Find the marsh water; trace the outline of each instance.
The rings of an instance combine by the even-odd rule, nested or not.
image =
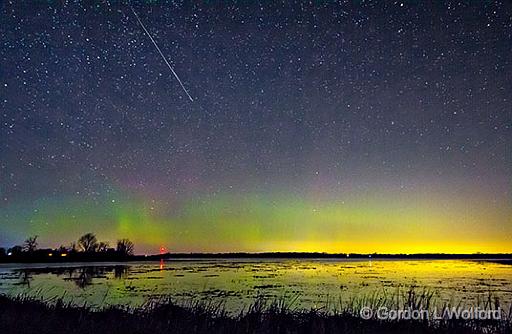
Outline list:
[[[418,291],[430,291],[436,303],[464,304],[477,306],[492,298],[498,298],[502,307],[509,308],[512,301],[512,266],[493,262],[464,260],[351,260],[243,259],[210,259],[206,260],[172,260],[163,262],[43,264],[32,265],[20,264],[0,264],[0,294],[33,296],[49,301],[60,298],[78,305],[86,304],[92,307],[103,307],[111,305],[138,307],[149,301],[164,297],[172,297],[177,303],[193,300],[205,300],[223,305],[228,311],[237,312],[244,309],[257,298],[294,300],[294,307],[299,308],[337,307],[344,303],[349,303],[360,296],[378,296],[389,298],[402,293],[413,287]]]

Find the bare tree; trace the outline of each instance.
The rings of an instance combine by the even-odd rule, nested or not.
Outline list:
[[[74,253],[78,252],[78,247],[76,242],[72,242],[68,248],[68,251]]]
[[[23,250],[30,253],[35,251],[36,250],[38,246],[38,241],[37,243],[38,236],[36,235],[26,239],[23,245]]]
[[[134,243],[128,239],[122,239],[117,241],[117,246],[116,251],[120,254],[127,256],[130,256],[134,254]]]
[[[80,237],[78,241],[78,245],[79,249],[83,252],[93,252],[97,251],[98,247],[98,242],[96,236],[92,233],[88,233]]]
[[[108,242],[99,242],[97,249],[98,252],[107,252],[109,248],[110,247]]]

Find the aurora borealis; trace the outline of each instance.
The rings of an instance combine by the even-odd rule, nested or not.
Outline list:
[[[347,1],[280,2],[260,1],[131,1],[195,100],[188,100],[124,1],[64,2],[57,1],[1,2],[0,56],[0,246],[19,244],[29,235],[38,235],[42,246],[67,244],[85,232],[95,232],[101,240],[133,239],[138,253],[156,253],[161,245],[173,252],[297,251],[387,253],[442,252],[447,253],[512,252],[512,46],[512,4],[508,1],[425,2]]]

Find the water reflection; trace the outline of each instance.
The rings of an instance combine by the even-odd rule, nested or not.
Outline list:
[[[129,266],[119,265],[118,266],[114,266],[114,277],[117,279],[126,279],[128,276],[129,270]]]
[[[14,284],[25,286],[28,288],[30,288],[30,284],[33,279],[33,275],[29,271],[23,270],[18,273],[18,279],[19,279],[18,283],[16,283]]]
[[[33,279],[33,275],[50,274],[60,277],[65,281],[73,281],[77,287],[84,289],[94,283],[94,279],[107,278],[113,274],[113,278],[118,279],[127,279],[129,272],[129,266],[125,265],[115,265],[113,266],[94,266],[74,267],[64,268],[60,267],[50,268],[30,268],[17,270],[19,280],[18,285],[22,285],[30,288],[30,283]]]
[[[54,267],[50,263],[47,268],[6,268],[0,272],[0,293],[16,295],[21,293],[39,295],[49,298],[65,295],[68,300],[79,303],[85,302],[89,305],[142,305],[149,300],[163,296],[171,296],[175,298],[202,298],[225,304],[230,311],[237,312],[261,296],[270,299],[278,299],[284,296],[301,296],[298,305],[305,307],[327,304],[334,300],[345,303],[367,296],[395,296],[412,287],[433,292],[435,303],[442,305],[455,301],[475,305],[491,296],[506,304],[507,311],[511,302],[510,295],[512,288],[512,265],[499,263],[456,260],[433,260],[381,261],[373,259],[337,261],[305,260],[227,260],[197,260],[113,263],[98,263],[68,264],[72,267]]]

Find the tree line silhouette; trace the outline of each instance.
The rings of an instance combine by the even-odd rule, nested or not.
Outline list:
[[[120,260],[127,259],[134,256],[134,243],[128,239],[119,239],[113,248],[108,242],[99,241],[94,233],[87,233],[78,238],[77,242],[73,242],[68,246],[61,245],[59,248],[54,249],[48,248],[42,249],[38,248],[38,236],[36,235],[27,238],[22,245],[17,245],[7,249],[0,247],[0,262],[47,262],[70,261],[91,261]]]

